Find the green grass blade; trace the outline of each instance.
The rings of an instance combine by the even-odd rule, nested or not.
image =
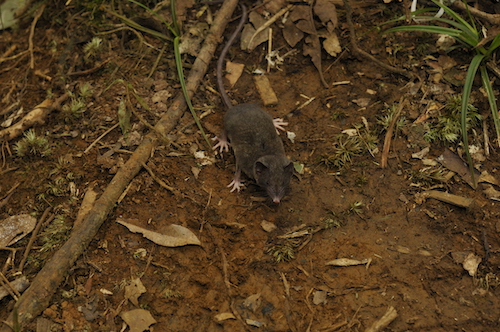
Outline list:
[[[474,168],[470,154],[468,142],[467,123],[467,114],[469,101],[474,79],[474,78],[481,63],[485,56],[481,54],[477,54],[472,60],[469,66],[464,84],[464,87],[462,95],[461,116],[461,125],[462,137],[465,150],[473,184],[475,189],[476,185],[476,182],[474,178]]]
[[[486,52],[485,56],[489,57],[493,51],[495,51],[499,46],[500,48],[500,34],[497,34],[491,43],[489,47],[487,52]]]
[[[176,30],[176,36],[180,36],[180,29],[177,21],[176,10],[175,6],[176,2],[175,0],[171,0],[171,13],[173,20],[173,28],[175,32]]]
[[[196,113],[192,104],[187,88],[183,71],[181,56],[179,48],[179,42],[180,38],[175,36],[174,41],[174,47],[175,61],[179,79],[186,102],[194,119],[195,122],[199,129],[209,148],[212,149],[212,145],[208,139]]]
[[[464,26],[450,20],[438,18],[432,18],[432,20],[441,22],[449,24],[455,26],[457,29],[450,28],[431,25],[418,25],[402,26],[391,28],[384,32],[385,33],[400,31],[416,31],[432,33],[439,34],[445,34],[458,39],[470,47],[474,47],[478,44],[479,40],[479,36],[474,34],[473,32],[467,30]]]
[[[462,24],[467,27],[468,30],[473,31],[478,31],[475,27],[471,25],[457,13],[445,5],[440,3],[436,0],[432,0],[435,4],[443,9],[453,20]]]
[[[494,124],[497,137],[497,143],[500,147],[500,122],[496,100],[490,80],[485,66],[481,66],[480,68],[483,87],[485,88],[487,95]]]
[[[455,29],[444,27],[433,26],[423,25],[411,25],[409,26],[401,26],[392,28],[385,31],[384,34],[387,33],[406,31],[411,32],[416,31],[432,33],[441,34],[445,34],[457,38],[461,37],[461,31]]]

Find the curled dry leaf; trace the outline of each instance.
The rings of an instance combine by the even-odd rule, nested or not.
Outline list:
[[[214,318],[216,322],[220,322],[224,321],[228,319],[236,319],[236,318],[233,313],[227,312],[223,312],[225,313],[221,313],[214,316]]]
[[[12,216],[0,221],[0,246],[9,246],[15,243],[24,237],[32,231],[36,225],[37,219],[28,214],[21,214]]]
[[[139,233],[143,234],[143,236],[157,244],[168,247],[176,247],[188,245],[201,245],[201,243],[197,237],[188,229],[182,226],[178,225],[170,225],[166,227],[160,232],[154,232],[118,219],[117,218],[116,222],[123,225],[128,228],[131,232],[135,233]]]
[[[351,266],[362,265],[367,264],[371,262],[371,259],[365,259],[359,260],[344,258],[340,258],[328,262],[324,265],[340,266],[338,267]]]

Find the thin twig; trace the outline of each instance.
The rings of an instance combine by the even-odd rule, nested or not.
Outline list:
[[[406,103],[406,100],[403,100],[403,97],[401,97],[397,111],[393,114],[393,117],[391,122],[387,130],[384,141],[384,145],[382,154],[381,159],[381,168],[386,168],[387,166],[388,154],[390,149],[392,137],[394,130],[395,125],[398,118],[402,110]]]
[[[38,10],[34,18],[30,28],[29,42],[30,62],[30,69],[32,69],[33,70],[35,65],[34,61],[33,40],[35,29],[37,22],[43,13],[44,10],[46,6],[45,2]]]
[[[352,46],[353,52],[375,63],[381,67],[389,71],[406,77],[409,79],[413,79],[415,75],[405,70],[394,67],[382,62],[368,53],[358,47],[356,37],[354,26],[352,20],[352,9],[350,4],[350,0],[343,0],[345,7],[347,11],[347,17],[346,17],[349,28],[350,34],[350,38]]]
[[[44,212],[41,217],[33,231],[32,235],[25,250],[23,258],[19,266],[19,271],[23,271],[24,266],[27,260],[29,253],[31,250],[38,234],[44,221],[49,213],[52,207],[48,207]],[[48,219],[53,219],[54,215],[51,215],[53,216],[52,217]]]
[[[119,122],[117,123],[107,130],[94,141],[87,147],[83,153],[83,154],[87,154],[92,148],[98,142],[110,132],[115,129],[115,128],[119,126]]]
[[[256,36],[272,24],[280,17],[293,8],[294,6],[293,4],[289,4],[288,6],[282,9],[271,18],[264,24],[257,29],[250,39],[248,43],[248,49],[250,50],[254,48],[253,46],[252,48],[252,43]]]
[[[20,294],[11,284],[8,280],[3,273],[0,272],[0,286],[1,286],[17,301]]]

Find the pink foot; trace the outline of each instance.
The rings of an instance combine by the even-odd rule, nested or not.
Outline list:
[[[286,122],[281,118],[275,118],[277,119],[273,119],[273,123],[279,136],[279,130],[285,131],[285,128],[282,126],[287,126],[288,124],[288,122]]]

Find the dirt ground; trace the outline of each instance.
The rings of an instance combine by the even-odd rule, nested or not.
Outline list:
[[[338,22],[336,30],[343,51],[335,57],[322,50],[322,71],[328,87],[324,87],[310,57],[302,53],[303,39],[281,65],[266,72],[267,42],[246,53],[236,42],[226,58],[245,65],[245,70],[229,93],[234,102],[262,102],[252,75],[253,69],[262,68],[279,101],[275,106],[262,106],[274,117],[286,118],[288,134],[281,133],[287,155],[297,167],[288,192],[281,204],[270,203],[260,189],[246,178],[246,190],[232,194],[227,187],[235,170],[233,153],[212,155],[188,110],[173,131],[156,148],[144,168],[132,181],[82,256],[78,258],[44,311],[22,330],[29,331],[118,331],[125,327],[125,312],[136,322],[143,319],[134,308],[148,312],[156,321],[135,327],[140,331],[196,331],[366,331],[389,310],[397,312],[385,331],[495,331],[500,325],[499,279],[500,209],[486,189],[499,188],[492,180],[473,189],[464,178],[435,161],[448,152],[464,157],[459,139],[452,143],[424,138],[451,97],[459,94],[473,52],[460,47],[448,53],[437,50],[435,35],[418,33],[382,34],[381,23],[405,14],[403,1],[353,1],[353,21],[359,47],[380,61],[416,74],[417,80],[387,70],[353,52],[345,6],[337,5]],[[48,1],[37,23],[32,37],[34,67],[30,70],[30,28],[39,7],[34,8],[19,27],[0,31],[0,123],[13,116],[13,124],[46,99],[68,96],[34,131],[47,140],[52,153],[18,154],[22,136],[3,141],[0,175],[0,219],[25,213],[40,218],[48,206],[54,219],[42,227],[22,271],[31,281],[69,236],[86,191],[92,187],[99,197],[150,129],[145,123],[155,124],[181,89],[177,76],[171,42],[164,43],[148,34],[115,31],[123,22],[109,11],[128,17],[146,13],[131,2],[81,2]],[[472,90],[473,103],[485,120],[470,130],[469,143],[480,148],[483,158],[474,160],[476,169],[497,178],[500,161],[487,101],[477,81]],[[222,48],[221,44],[192,102],[209,138],[220,134],[224,110],[216,85],[215,62]],[[115,222],[121,220],[158,233],[170,225],[181,225],[195,234],[201,245],[161,246]],[[15,279],[30,235],[10,246],[17,251],[0,249],[2,272],[10,282]],[[210,22],[220,5],[201,11],[202,4],[187,5],[178,10],[184,31]],[[400,106],[402,122],[394,129],[386,167],[380,167],[387,129],[380,120]],[[425,196],[431,190],[445,192],[474,200],[469,208]],[[273,23],[273,48],[283,55],[292,49],[282,37],[283,21]],[[124,140],[119,124],[121,104],[132,111],[128,138]],[[0,300],[0,319],[6,320],[15,303],[10,295]],[[472,277],[462,264],[466,256],[482,260]],[[88,44],[95,35],[103,40],[98,52],[91,55]],[[187,73],[196,57],[183,53],[183,70]],[[79,110],[70,110],[76,99],[85,101]],[[237,19],[229,23],[225,36],[235,29]],[[333,260],[343,263],[357,261],[355,265],[335,266]],[[152,9],[157,2],[147,0],[144,4]],[[423,158],[413,154],[430,149]],[[495,92],[499,81],[492,76]],[[87,82],[91,92],[82,91]],[[245,0],[250,9],[257,5]],[[203,150],[205,158],[196,157]]]

